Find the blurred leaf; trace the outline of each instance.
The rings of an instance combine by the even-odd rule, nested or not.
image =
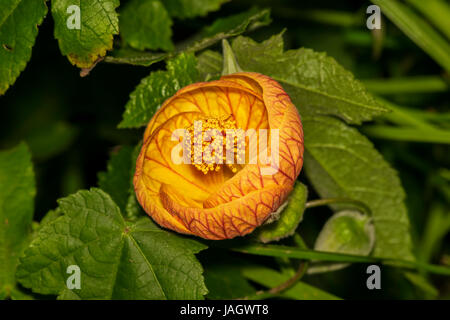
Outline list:
[[[415,43],[427,53],[448,72],[450,72],[450,43],[438,33],[429,25],[427,21],[422,18],[407,6],[400,1],[384,0],[372,0],[373,3],[380,6],[382,12]],[[438,17],[434,17],[435,20]]]
[[[218,10],[223,3],[230,1],[231,0],[164,0],[164,4],[171,16],[179,18],[191,18],[197,16],[205,16],[209,12]]]
[[[157,0],[132,0],[126,4],[120,13],[119,23],[121,36],[125,43],[134,48],[139,50],[152,49],[161,49],[166,51],[173,50],[174,46],[171,40],[172,33],[171,29],[172,21],[167,12],[163,4]]]
[[[38,27],[42,22],[47,13],[46,0],[36,0],[32,1],[18,0],[2,0],[0,4],[0,95],[4,94],[11,84],[12,85],[21,72],[25,69],[27,63],[31,57],[32,49],[36,37],[38,33]]]
[[[253,295],[256,291],[243,276],[241,270],[241,266],[247,262],[241,259],[238,259],[222,251],[214,252],[211,253],[208,251],[201,256],[205,259],[200,260],[205,270],[204,274],[205,282],[209,292],[206,299],[235,299],[242,298]]]
[[[370,218],[366,215],[360,213],[357,211],[346,210],[335,213],[325,224],[316,240],[314,249],[318,251],[352,254],[363,255],[369,255],[375,243],[375,230]],[[347,266],[347,264],[319,264],[311,264],[308,269],[308,273],[313,273],[324,272],[341,269]]]
[[[111,197],[118,206],[122,212],[125,212],[130,192],[132,157],[133,148],[129,146],[124,146],[116,153],[111,155],[107,165],[107,171],[98,173],[98,184],[100,188],[111,196]]]
[[[409,260],[413,259],[411,251],[412,244],[409,229],[409,221],[404,201],[405,195],[397,174],[374,148],[371,142],[369,141],[356,130],[347,126],[337,119],[321,116],[314,116],[310,117],[303,117],[304,136],[306,153],[304,161],[306,173],[311,183],[322,198],[344,197],[361,201],[370,207],[375,228],[376,240],[374,255],[378,257],[404,259]]]
[[[80,16],[81,25],[79,30],[75,29],[69,29],[67,26],[67,21],[71,15],[67,13],[67,8],[75,3],[70,0],[52,0],[52,15],[55,22],[55,37],[58,41],[60,49],[62,54],[68,57],[69,61],[80,68],[89,68],[94,65],[98,58],[104,57],[107,51],[112,49],[113,45],[113,36],[119,33],[118,16],[115,10],[119,5],[119,0],[83,0],[80,4]]]
[[[392,140],[401,141],[418,142],[427,143],[435,143],[450,144],[450,132],[442,130],[431,131],[418,128],[402,127],[397,127],[385,125],[369,125],[364,127],[363,132],[369,136],[375,138]]]
[[[67,150],[74,141],[78,133],[78,128],[71,125],[63,121],[58,121],[56,122],[52,122],[45,126],[38,127],[30,132],[27,136],[26,141],[30,148],[35,159],[44,160],[59,154]]]
[[[429,0],[425,1],[421,0],[405,0],[410,4],[420,11],[423,15],[427,17],[429,21],[437,27],[443,33],[447,36],[447,39],[450,39],[450,7],[447,0]]]
[[[295,50],[283,51],[283,45],[282,34],[278,34],[261,43],[257,43],[250,39],[241,36],[234,40],[232,46],[240,65],[244,70],[257,72],[265,74],[278,81],[288,93],[302,115],[323,114],[337,116],[349,123],[358,124],[388,111],[368,94],[364,87],[359,81],[355,80],[352,74],[344,69],[332,58],[328,57],[323,53],[317,53],[312,50],[303,48]]]
[[[36,193],[34,173],[30,153],[26,145],[22,143],[16,147],[7,151],[0,152],[0,264],[0,300],[10,297],[15,293],[15,295],[19,294],[15,279],[16,268],[19,262],[19,258],[31,239],[32,223],[34,207],[34,198]]]
[[[255,231],[253,235],[259,240],[264,243],[275,241],[291,236],[297,228],[303,217],[307,195],[307,190],[306,186],[298,182],[294,187],[294,189],[290,195],[286,206],[282,211],[278,220],[262,226]]]
[[[131,94],[128,103],[126,104],[122,122],[119,124],[119,128],[132,128],[146,125],[156,111],[166,99],[172,96],[178,90],[198,80],[198,72],[196,68],[197,62],[193,54],[187,54],[183,53],[174,59],[167,62],[167,71],[156,71],[151,73],[148,77],[144,78],[141,82]]]
[[[429,262],[434,257],[438,250],[443,240],[450,230],[450,209],[446,206],[436,201],[428,213],[424,231],[420,242],[418,246],[418,258],[425,262]]]
[[[289,276],[281,274],[274,270],[260,266],[246,266],[242,268],[242,272],[245,277],[255,282],[268,288],[273,288],[289,280]],[[280,295],[284,298],[303,300],[332,300],[341,299],[332,294],[314,287],[303,282],[297,282],[291,287],[280,293]]]
[[[393,78],[373,79],[361,80],[367,89],[373,93],[383,95],[387,95],[407,93],[410,94],[440,92],[445,92],[449,90],[449,86],[443,78],[439,76],[413,76],[415,77]]]
[[[110,197],[98,188],[90,191],[84,190],[58,201],[64,215],[45,225],[25,253],[18,268],[17,276],[23,285],[38,293],[59,295],[61,299],[202,299],[207,290],[203,282],[202,267],[193,255],[206,247],[202,244],[160,229],[148,218],[144,218],[132,224],[128,224],[123,220],[120,210]],[[81,270],[81,289],[70,290],[66,286],[66,268],[71,265],[78,265]]]
[[[409,280],[412,284],[420,289],[427,294],[432,298],[436,298],[439,294],[438,290],[425,278],[421,275],[417,273],[409,272],[404,272],[403,274],[407,280]]]

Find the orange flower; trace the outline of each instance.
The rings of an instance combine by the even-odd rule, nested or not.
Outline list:
[[[148,214],[161,226],[183,233],[196,235],[208,239],[228,239],[248,234],[267,220],[286,200],[302,167],[303,161],[303,132],[299,114],[288,96],[277,82],[267,76],[257,73],[241,72],[221,77],[218,81],[196,83],[183,88],[165,102],[148,124],[144,136],[144,143],[137,161],[134,182],[137,199]],[[205,138],[205,128],[217,129],[218,133],[224,133],[226,129],[235,128],[250,132],[239,146],[236,138],[219,140],[219,145],[224,148],[229,143],[236,153],[232,159],[236,161],[241,153],[245,151],[244,163],[207,164],[205,158],[206,148],[216,140],[202,141],[199,148],[176,148],[181,145],[193,146],[197,136],[193,133],[199,120],[203,125],[199,135]],[[175,161],[174,157],[180,156],[181,151],[189,151],[191,163]],[[180,137],[173,134],[178,129],[183,129],[188,134]],[[195,160],[196,151],[200,150],[200,162]],[[210,155],[221,158],[220,153],[213,151]],[[258,149],[257,158],[251,156],[252,152]],[[266,153],[269,162],[261,160]],[[264,138],[268,141],[263,147]],[[258,140],[257,146],[251,143]],[[264,136],[263,129],[269,133]]]

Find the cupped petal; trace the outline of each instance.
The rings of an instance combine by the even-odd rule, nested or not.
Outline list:
[[[225,203],[215,207],[206,209],[184,206],[170,189],[162,188],[160,191],[161,200],[166,210],[174,217],[178,219],[191,233],[206,239],[217,240],[229,239],[239,236],[243,236],[251,232],[257,227],[267,220],[271,213],[276,211],[285,200],[291,190],[278,186],[270,188],[266,188],[255,191],[233,201]]]
[[[277,129],[279,130],[278,148],[279,158],[278,164],[274,163],[268,164],[262,164],[259,156],[256,164],[247,164],[244,169],[228,180],[214,193],[204,202],[203,207],[210,208],[231,201],[248,193],[264,188],[269,188],[275,186],[289,186],[293,187],[295,181],[301,170],[303,163],[303,154],[304,150],[303,141],[303,132],[300,117],[296,108],[291,101],[289,97],[278,83],[269,77],[256,73],[238,73],[223,77],[229,82],[235,81],[244,86],[245,82],[252,90],[261,92],[268,115],[268,121],[270,125],[270,130]],[[262,152],[271,153],[270,143],[268,143],[268,150],[260,150]],[[263,171],[269,169],[275,174],[264,174]],[[254,87],[259,85],[259,89]]]

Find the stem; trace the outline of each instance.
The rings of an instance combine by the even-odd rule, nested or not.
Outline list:
[[[279,285],[266,291],[259,291],[255,293],[255,295],[242,298],[238,298],[237,300],[246,300],[263,299],[277,295],[291,287],[298,281],[301,279],[306,272],[309,262],[307,261],[301,261],[297,270],[295,274],[290,278],[286,281]]]
[[[328,205],[333,204],[343,203],[352,204],[371,217],[372,215],[371,209],[365,204],[362,202],[357,200],[346,198],[329,198],[327,199],[321,199],[308,201],[305,205],[305,208],[310,208]]]

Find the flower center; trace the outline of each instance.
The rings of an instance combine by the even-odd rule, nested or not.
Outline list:
[[[189,134],[188,139],[184,141],[189,144],[187,146],[191,151],[191,163],[199,170],[206,174],[211,171],[218,171],[223,168],[224,164],[235,174],[238,169],[236,163],[240,164],[244,163],[245,153],[245,140],[242,140],[240,130],[237,130],[235,121],[231,115],[220,117],[204,117],[197,120],[190,126],[186,128]]]

